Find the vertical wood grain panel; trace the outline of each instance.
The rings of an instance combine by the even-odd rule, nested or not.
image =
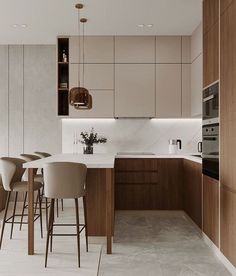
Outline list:
[[[219,78],[219,21],[217,21],[214,25],[208,32],[203,35],[203,86],[205,87],[218,80]]]
[[[206,235],[212,240],[217,247],[219,247],[219,181],[204,175],[203,178],[203,230]]]
[[[213,25],[219,20],[219,0],[204,0],[203,3],[203,32],[204,34],[208,32]]]
[[[16,156],[24,152],[24,134],[23,127],[24,123],[23,118],[24,100],[23,69],[24,64],[23,59],[24,59],[23,46],[16,46],[10,45],[9,48],[9,156]]]
[[[8,156],[8,46],[6,45],[1,45],[0,48],[0,59],[1,63],[0,70],[0,93],[1,97],[0,104],[0,157],[3,156]]]
[[[199,227],[200,228],[202,228],[202,165],[198,163],[192,161],[186,160],[182,161],[184,162],[183,171],[184,171],[183,176],[184,185],[183,189],[184,199],[184,210],[190,217]]]
[[[235,267],[236,264],[236,241],[235,237],[236,229],[235,217],[236,203],[236,164],[235,159],[236,149],[235,145],[236,125],[236,51],[235,53],[236,45],[236,38],[235,34],[236,24],[236,2],[232,1],[231,5],[221,14],[220,39],[221,58],[220,69],[220,101],[221,105],[220,112],[220,118],[221,122],[220,127],[221,138],[220,143],[220,172],[221,194],[221,250],[226,257],[232,262]],[[230,1],[222,1],[225,3]]]

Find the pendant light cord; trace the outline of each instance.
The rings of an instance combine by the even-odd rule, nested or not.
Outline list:
[[[83,42],[82,40],[83,46],[82,44],[83,50],[83,88],[85,85],[84,81],[85,69],[85,60],[84,45],[85,44],[84,41],[85,39],[84,26],[85,23],[83,23]]]
[[[78,87],[80,87],[80,9],[78,9]]]

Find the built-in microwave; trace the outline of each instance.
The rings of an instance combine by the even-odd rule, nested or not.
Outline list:
[[[203,90],[203,125],[216,124],[220,123],[219,122],[219,83],[217,82],[212,85],[208,87]]]

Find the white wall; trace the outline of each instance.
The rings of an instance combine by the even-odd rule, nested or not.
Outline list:
[[[98,134],[105,136],[108,140],[107,144],[103,145],[95,145],[94,150],[96,152],[101,152],[114,153],[122,151],[130,151],[128,152],[136,151],[140,152],[141,151],[166,154],[164,153],[168,153],[168,139],[181,139],[184,147],[180,153],[197,153],[197,144],[201,139],[201,119],[117,119],[119,120],[111,119],[62,119],[62,149],[63,153],[70,153],[74,151],[73,147],[74,133],[76,132],[79,138],[80,131],[89,131],[93,127]],[[82,152],[82,144],[79,144],[78,148],[78,152]]]
[[[0,156],[17,156],[22,153],[31,153],[35,151],[44,151],[54,153],[61,152],[61,120],[56,116],[57,112],[56,89],[56,45],[0,45],[0,94],[1,98],[0,105]]]

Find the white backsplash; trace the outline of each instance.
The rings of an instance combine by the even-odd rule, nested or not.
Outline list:
[[[178,152],[181,154],[188,153],[197,153],[197,143],[202,140],[201,119],[62,119],[62,153],[70,153],[74,152],[73,140],[74,140],[75,131],[80,139],[80,131],[90,131],[92,127],[98,134],[107,138],[108,140],[106,144],[98,145],[94,145],[94,152],[99,153],[135,152],[152,152],[158,154],[164,154],[168,153],[168,139],[182,139],[182,150]],[[79,143],[77,150],[80,154],[83,150],[83,145]]]

